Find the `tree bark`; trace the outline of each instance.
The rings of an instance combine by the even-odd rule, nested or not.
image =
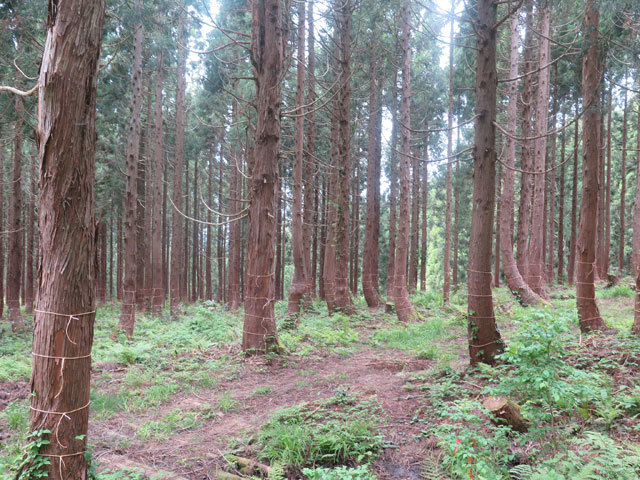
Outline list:
[[[510,134],[506,138],[505,162],[506,166],[504,174],[503,190],[500,199],[499,229],[500,233],[500,252],[502,257],[503,269],[508,288],[517,297],[519,301],[526,305],[535,305],[540,303],[541,299],[528,285],[523,278],[516,264],[513,251],[512,231],[515,182],[515,174],[514,170],[516,151],[516,142],[514,138],[516,134],[518,92],[517,79],[509,82],[509,98],[507,108],[507,127]],[[514,14],[511,20],[511,37],[509,78],[514,79],[518,77],[518,60],[519,42],[518,15]]]
[[[523,140],[522,145],[521,170],[522,168],[520,195],[516,248],[517,255],[516,259],[519,272],[524,279],[528,280],[528,271],[529,257],[528,252],[529,232],[531,221],[531,207],[533,187],[533,176],[528,172],[533,171],[533,157],[531,149],[531,140]],[[522,124],[521,128],[522,136],[526,138],[532,134],[533,100],[533,75],[527,75],[523,78],[522,101]],[[534,34],[532,4],[531,0],[527,0],[524,5],[526,16],[526,31],[524,41],[524,54],[523,71],[528,72],[533,72],[535,65],[534,57],[533,32]]]
[[[446,187],[445,224],[445,238],[443,262],[443,301],[444,305],[449,305],[450,287],[450,278],[452,223],[451,213],[452,211],[452,190],[453,164],[451,160],[453,153],[453,86],[454,64],[454,34],[455,2],[452,2],[451,7],[450,42],[449,49],[448,110],[447,117],[448,121],[447,140],[447,155],[448,159],[447,164]]]
[[[469,251],[468,282],[468,338],[471,365],[479,362],[495,364],[495,356],[503,350],[504,345],[497,327],[494,314],[491,286],[491,250],[494,208],[496,151],[495,146],[496,94],[497,79],[496,70],[496,32],[494,28],[496,21],[496,4],[491,0],[478,0],[477,7],[476,41],[477,53],[475,90],[476,94],[476,112],[474,146],[473,204]]]
[[[407,322],[414,319],[415,312],[408,296],[407,285],[407,270],[409,239],[410,202],[410,146],[411,138],[410,125],[411,89],[411,49],[410,42],[411,34],[410,19],[411,9],[410,0],[404,0],[401,7],[402,29],[402,82],[401,117],[401,149],[399,178],[400,192],[398,232],[394,268],[394,300],[396,312],[399,320],[403,322]]]
[[[501,209],[500,202],[496,201],[495,232],[495,248],[493,257],[494,261],[493,286],[497,288],[500,286],[500,252],[501,238],[499,226],[499,221],[501,213]],[[497,176],[495,198],[501,198],[501,165],[498,165],[496,176]]]
[[[549,157],[548,176],[549,181],[548,200],[549,208],[547,242],[548,246],[545,250],[548,256],[547,261],[547,271],[546,278],[548,283],[553,283],[554,271],[554,257],[555,241],[554,237],[555,231],[555,209],[556,187],[556,165],[557,143],[557,134],[553,133],[551,139],[551,153]],[[557,125],[558,99],[559,94],[557,86],[554,91],[552,111],[551,117],[552,121],[552,130],[555,130]],[[554,74],[553,81],[554,85],[558,86],[558,74],[557,63],[553,68]],[[560,218],[559,222],[563,221]]]
[[[117,214],[117,251],[116,253],[117,257],[116,262],[116,297],[118,301],[122,301],[122,290],[123,268],[123,259],[124,255],[123,246],[123,238],[122,217],[119,211]],[[97,274],[97,282],[99,283],[99,276]],[[99,274],[99,270],[95,273]]]
[[[294,122],[294,149],[293,172],[292,233],[292,248],[294,271],[288,298],[288,314],[295,317],[300,313],[301,307],[309,290],[309,274],[308,255],[304,245],[305,241],[303,215],[303,166],[305,95],[304,97],[305,77],[305,2],[298,2],[297,14],[298,20],[297,45],[297,61],[296,106],[297,112]]]
[[[240,255],[241,256],[240,220],[234,220],[229,225],[229,245],[228,288],[228,302],[230,310],[234,311],[238,309],[241,303],[240,283],[241,271]],[[240,175],[239,171],[240,165],[239,153],[236,146],[232,145],[230,151],[230,186],[229,190],[230,200],[229,202],[231,215],[237,215],[240,210]],[[237,101],[234,101],[232,107],[232,121],[237,124],[238,118],[238,106]],[[231,141],[237,141],[237,138]]]
[[[362,289],[369,309],[378,309],[384,304],[378,293],[379,271],[380,202],[381,144],[381,127],[382,111],[380,103],[380,88],[377,88],[378,78],[378,71],[376,63],[372,58],[369,65],[369,114],[367,156],[367,186],[365,235],[363,255]]]
[[[607,126],[607,150],[605,194],[605,231],[603,249],[603,272],[604,274],[602,278],[606,280],[608,277],[610,262],[611,227],[611,164],[612,160],[611,153],[611,143],[612,135],[611,131],[612,115],[612,97],[611,84],[609,90],[609,100]]]
[[[28,218],[26,252],[26,256],[25,295],[25,308],[28,313],[32,313],[34,304],[34,256],[37,250],[35,239],[35,200],[37,193],[36,183],[37,185],[35,158],[31,160],[30,183],[30,192]]]
[[[636,183],[636,191],[633,215],[633,227],[632,250],[632,265],[633,275],[636,276],[640,273],[640,147],[638,147],[637,158]],[[637,145],[640,146],[640,107],[637,117]],[[640,79],[637,80],[640,87]]]
[[[398,81],[397,74],[397,68],[394,68],[394,76],[393,85],[391,90],[392,96],[392,103],[391,110],[392,121],[390,163],[390,171],[389,216],[389,236],[388,257],[387,280],[387,301],[393,299],[395,282],[395,268],[397,225],[396,213],[397,207],[397,168],[396,164],[397,152],[398,123],[397,86]]]
[[[336,264],[336,241],[335,236],[337,212],[337,204],[335,199],[338,181],[336,168],[332,168],[328,173],[329,178],[328,187],[326,221],[326,232],[324,253],[323,278],[324,295],[329,313],[333,313],[336,309],[335,298]],[[337,145],[339,132],[338,127],[338,120],[337,109],[333,108],[331,115],[331,141],[330,145],[332,162],[332,166],[337,167],[338,157],[338,149]]]
[[[280,141],[280,112],[281,100],[280,79],[284,54],[281,4],[279,0],[257,0],[252,3],[252,22],[251,55],[257,89],[257,115],[255,135],[255,161],[248,181],[250,198],[247,240],[244,329],[242,346],[245,351],[264,351],[277,346],[278,342],[274,313],[274,242],[276,230],[275,208],[276,190],[278,178],[278,160]]]
[[[181,11],[178,21],[178,57],[177,72],[176,113],[175,162],[173,177],[173,189],[172,202],[174,206],[172,214],[172,235],[170,277],[170,309],[171,315],[177,315],[180,301],[184,299],[181,295],[181,287],[184,265],[183,239],[184,239],[182,214],[183,208],[183,196],[182,187],[184,159],[184,128],[186,77],[186,39],[186,33],[189,27],[185,25],[184,15]]]
[[[23,114],[23,97],[16,95],[14,102],[16,118],[14,130],[14,138],[13,161],[11,173],[11,191],[9,203],[8,222],[8,247],[7,251],[8,257],[6,279],[6,299],[10,323],[13,331],[21,331],[24,327],[24,323],[20,309],[20,294],[24,256],[23,238],[22,203],[22,144]]]
[[[101,0],[90,1],[70,0],[65,2],[49,3],[47,35],[38,83],[39,89],[38,145],[40,161],[39,228],[42,255],[38,275],[33,342],[33,366],[31,380],[31,400],[30,431],[45,429],[51,430],[50,443],[42,446],[38,455],[50,458],[50,464],[46,468],[49,480],[88,479],[86,457],[91,369],[91,352],[95,311],[95,226],[93,196],[94,178],[96,81],[105,3]]]
[[[559,284],[564,284],[564,244],[565,240],[564,235],[564,224],[565,202],[565,166],[566,138],[565,133],[563,130],[561,141],[561,163],[559,180],[558,231],[558,251],[557,260],[558,264],[557,271],[557,280]],[[562,124],[565,125],[565,115],[563,112],[562,119]]]
[[[571,216],[571,228],[569,254],[567,271],[568,281],[569,286],[574,283],[576,254],[577,232],[577,187],[578,171],[579,129],[579,122],[576,120],[574,128],[573,157],[572,193]],[[578,100],[576,98],[576,106],[575,104],[576,115],[578,114],[579,108]]]
[[[156,99],[154,121],[154,144],[153,167],[153,201],[151,258],[152,280],[151,305],[152,309],[152,315],[156,316],[160,314],[164,303],[162,257],[162,238],[163,234],[161,226],[162,184],[163,146],[163,121],[162,112],[163,98],[162,94],[163,78],[163,52],[160,50],[155,81],[155,95]]]
[[[308,31],[307,104],[311,107],[305,115],[307,127],[306,134],[306,151],[304,151],[304,203],[303,236],[304,253],[306,257],[307,269],[308,295],[313,299],[316,295],[316,288],[317,226],[318,218],[313,216],[317,213],[317,189],[316,184],[317,168],[315,156],[315,140],[316,136],[315,109],[316,96],[315,89],[315,48],[313,0],[309,0],[307,16],[308,20]]]
[[[338,133],[337,144],[338,163],[335,196],[336,204],[335,235],[335,272],[335,308],[348,314],[352,312],[353,306],[348,283],[349,226],[350,160],[350,113],[351,91],[350,87],[351,75],[351,27],[352,5],[351,0],[334,0],[334,8],[336,19],[336,29],[338,44],[338,76],[339,92],[337,96]]]
[[[143,38],[142,21],[142,0],[136,0],[135,9],[138,20],[134,27],[134,45],[131,87],[132,92],[131,113],[129,123],[126,154],[126,188],[124,202],[125,221],[124,226],[124,236],[125,266],[123,285],[123,296],[122,309],[119,321],[118,329],[123,330],[128,337],[132,336],[135,320],[136,286],[136,267],[137,227],[136,223],[138,194],[137,188],[138,182],[137,176],[140,148],[140,117],[142,102],[142,42]]]
[[[547,136],[549,118],[548,114],[549,108],[550,75],[548,67],[542,69],[538,74],[538,87],[536,99],[536,115],[534,132],[536,137],[534,144],[535,148],[533,165],[534,179],[531,232],[529,252],[528,272],[526,278],[531,289],[546,300],[548,297],[544,275],[544,253],[545,246],[543,237],[545,230],[544,220],[545,206],[545,175],[547,147]],[[539,11],[540,15],[538,29],[540,33],[538,40],[538,64],[541,68],[550,62],[550,44],[549,39],[552,8],[550,2],[540,6]]]
[[[5,244],[4,235],[0,235],[0,319],[4,313],[5,285]],[[4,189],[0,187],[0,231],[6,231],[4,218],[5,206]],[[5,167],[4,163],[5,159],[4,154],[4,149],[0,147],[0,182],[4,185],[4,175]]]
[[[412,174],[411,209],[410,251],[409,256],[408,288],[410,293],[415,293],[417,285],[418,271],[419,226],[420,194],[420,169],[417,157],[420,155],[416,152],[411,160]]]
[[[420,290],[425,292],[426,288],[426,277],[427,255],[427,213],[428,191],[428,146],[425,146],[424,152],[424,160],[422,163],[422,204],[422,222],[421,243]]]
[[[146,289],[148,273],[147,266],[149,240],[147,228],[147,194],[147,169],[151,161],[150,135],[151,107],[151,90],[147,96],[147,104],[146,125],[142,132],[141,145],[144,145],[144,155],[140,156],[137,167],[137,185],[138,195],[136,221],[137,230],[136,241],[137,245],[136,254],[136,302],[138,311],[144,311],[146,308]]]
[[[582,90],[585,112],[583,116],[583,181],[579,231],[577,243],[577,270],[576,295],[580,329],[584,332],[602,329],[606,326],[600,315],[595,297],[595,290],[596,224],[595,220],[598,206],[599,183],[598,174],[598,160],[599,154],[598,131],[600,127],[600,66],[598,60],[598,36],[599,8],[596,0],[587,0],[585,13],[584,54],[582,65]]]
[[[619,218],[619,240],[618,263],[618,269],[620,276],[623,273],[625,265],[625,232],[626,220],[625,216],[626,198],[626,173],[627,169],[626,165],[627,149],[627,119],[628,115],[627,94],[627,90],[623,88],[624,102],[622,128],[622,141],[621,164],[621,186],[620,195]]]

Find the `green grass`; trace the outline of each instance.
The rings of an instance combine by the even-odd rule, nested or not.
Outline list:
[[[296,329],[286,329],[280,331],[280,340],[287,350],[302,355],[307,355],[313,353],[319,349],[326,349],[330,351],[347,355],[355,351],[359,336],[358,332],[354,327],[362,322],[362,317],[358,316],[350,317],[340,313],[329,316],[322,314],[308,314]]]
[[[185,412],[178,409],[173,409],[160,419],[146,422],[139,427],[137,434],[142,440],[146,441],[151,439],[164,440],[173,435],[178,434],[183,431],[201,427],[206,419],[211,418],[212,412],[209,405],[205,405],[203,409],[199,411],[189,411]]]
[[[447,332],[444,320],[440,317],[433,317],[419,323],[412,323],[405,325],[396,325],[381,329],[373,333],[370,339],[371,346],[382,346],[405,351],[409,351],[419,357],[426,358],[433,358],[439,354],[439,347],[433,343],[435,340],[443,338]]]

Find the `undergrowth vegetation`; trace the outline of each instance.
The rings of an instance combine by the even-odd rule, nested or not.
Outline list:
[[[217,444],[222,454],[233,453],[267,465],[270,479],[335,480],[372,480],[400,475],[389,462],[406,449],[422,452],[411,475],[430,480],[514,480],[640,479],[640,341],[628,333],[633,317],[633,290],[624,279],[619,285],[598,290],[603,317],[620,334],[579,335],[573,290],[557,286],[552,293],[552,306],[524,309],[505,288],[495,290],[496,316],[507,346],[498,366],[469,368],[467,353],[466,296],[463,288],[452,295],[450,306],[442,307],[440,293],[419,292],[412,298],[420,320],[401,325],[393,314],[368,311],[361,297],[355,299],[356,315],[327,314],[324,303],[310,304],[300,321],[287,317],[285,301],[275,304],[282,350],[263,357],[244,358],[238,347],[242,326],[242,311],[232,313],[213,303],[186,306],[180,317],[138,315],[133,339],[113,335],[121,306],[113,302],[99,307],[96,321],[90,414],[92,451],[98,453],[91,478],[98,480],[143,480],[155,477],[146,469],[111,463],[100,465],[105,451],[132,454],[151,444],[163,450],[187,437]],[[11,334],[7,324],[0,324],[0,381],[24,389],[0,407],[0,473],[23,462],[25,450],[34,456],[46,437],[27,437],[29,414],[28,382],[31,366],[29,333]],[[518,406],[529,429],[518,433],[487,410],[482,401],[492,396],[508,398]],[[178,449],[170,469],[184,472],[203,467],[203,452]],[[377,367],[377,379],[397,383],[395,393],[380,398],[375,384],[358,383]],[[210,429],[229,422],[232,433],[208,439]],[[334,367],[338,361],[358,368],[343,370]],[[389,408],[397,402],[403,406],[390,417]]]

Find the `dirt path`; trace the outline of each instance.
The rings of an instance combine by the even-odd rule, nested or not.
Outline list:
[[[282,362],[270,363],[259,357],[245,361],[236,379],[191,395],[179,395],[163,407],[163,412],[178,408],[183,411],[192,411],[207,405],[216,405],[223,393],[235,400],[236,408],[228,413],[220,412],[199,428],[175,433],[165,441],[158,440],[143,442],[136,436],[136,429],[149,418],[144,414],[133,417],[124,415],[113,418],[103,423],[93,423],[89,436],[98,446],[95,454],[101,465],[113,468],[127,466],[141,468],[149,474],[165,471],[175,472],[165,478],[209,479],[215,467],[223,467],[225,462],[221,455],[228,450],[234,438],[255,435],[276,409],[329,398],[340,392],[347,392],[358,397],[376,399],[381,405],[385,414],[381,421],[381,429],[388,447],[373,466],[379,479],[419,479],[419,469],[428,441],[423,437],[416,437],[422,427],[409,423],[418,405],[417,397],[403,388],[405,381],[399,373],[426,369],[433,365],[432,361],[412,359],[401,353],[363,347],[359,352],[347,357],[334,355],[312,358],[289,358]]]

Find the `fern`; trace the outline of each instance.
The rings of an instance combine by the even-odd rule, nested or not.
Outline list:
[[[425,458],[422,464],[422,468],[420,473],[420,477],[426,480],[440,480],[444,478],[444,473],[440,465],[440,463],[430,456]]]
[[[526,464],[521,464],[512,468],[509,473],[512,480],[529,480],[533,474],[533,470],[531,466]]]

